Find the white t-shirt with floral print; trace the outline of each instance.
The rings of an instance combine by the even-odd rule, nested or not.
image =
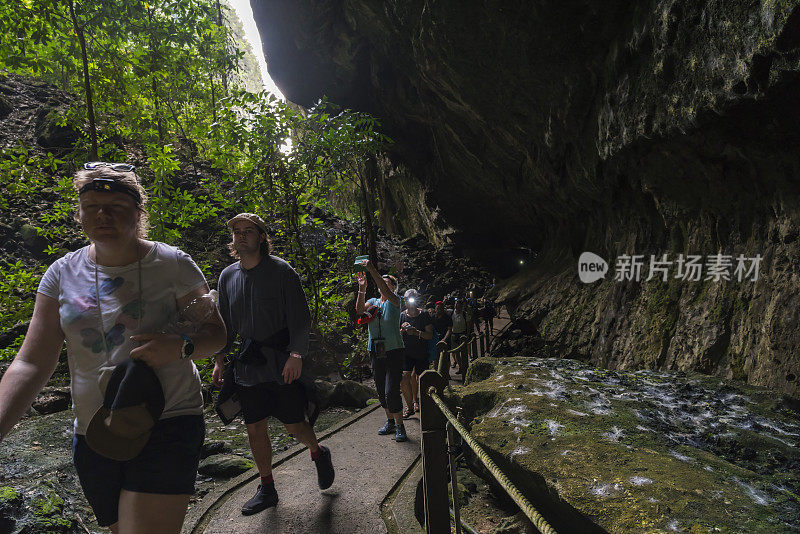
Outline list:
[[[125,360],[135,345],[130,339],[132,334],[168,332],[178,319],[177,300],[205,284],[204,276],[192,259],[179,249],[157,241],[141,261],[142,302],[140,307],[138,262],[118,267],[97,266],[97,283],[99,287],[102,324],[98,310],[95,283],[95,263],[89,259],[87,246],[58,259],[47,269],[37,291],[58,301],[61,327],[66,339],[76,433],[84,434],[91,419],[103,402],[107,382],[114,367]],[[201,414],[203,405],[199,373],[191,359],[171,362],[155,371],[161,382],[165,397],[165,407],[161,419],[182,415]],[[141,326],[137,330],[141,308]]]

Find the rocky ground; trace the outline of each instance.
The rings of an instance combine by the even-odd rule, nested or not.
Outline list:
[[[4,441],[0,453],[0,533],[68,533],[105,532],[95,521],[93,513],[83,495],[71,459],[71,445],[73,416],[69,406],[69,391],[62,388],[50,388],[34,403],[35,407]],[[254,466],[247,441],[245,428],[239,420],[224,427],[209,404],[205,411],[207,430],[196,485],[196,493],[191,500],[190,507],[214,488]],[[317,388],[324,408],[315,426],[317,432],[329,428],[373,401],[374,389],[355,382],[344,381],[334,384],[318,381]],[[270,420],[270,433],[273,450],[276,454],[298,444],[277,421]]]
[[[800,532],[800,411],[791,398],[777,396],[762,388],[733,384],[705,375],[649,371],[625,372],[592,368],[572,360],[527,358],[479,359],[469,370],[467,387],[453,388],[451,401],[461,407],[464,420],[494,458],[559,531],[656,532]]]

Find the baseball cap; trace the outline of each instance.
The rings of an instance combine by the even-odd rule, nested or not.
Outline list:
[[[97,453],[113,460],[124,461],[132,459],[140,453],[149,439],[153,428],[164,410],[165,400],[162,386],[155,372],[145,362],[129,359],[115,367],[108,381],[103,404],[96,412],[89,424],[86,433],[86,443]]]
[[[268,233],[266,224],[263,219],[259,216],[255,214],[251,213],[239,213],[234,217],[227,221],[227,227],[232,228],[234,223],[238,221],[245,221],[250,222],[263,231],[263,232]]]

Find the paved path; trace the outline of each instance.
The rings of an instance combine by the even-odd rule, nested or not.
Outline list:
[[[405,443],[396,443],[391,436],[377,436],[377,430],[385,421],[385,412],[379,408],[321,441],[332,450],[332,458],[336,471],[336,480],[331,488],[321,493],[317,485],[315,468],[307,450],[278,466],[273,472],[280,500],[276,507],[248,517],[242,516],[240,509],[243,503],[253,496],[258,484],[255,480],[230,493],[222,504],[213,511],[213,516],[206,526],[195,532],[214,533],[310,533],[343,534],[364,533],[375,534],[387,532],[379,506],[392,489],[414,463],[420,453],[418,415],[406,421],[409,441]]]
[[[355,416],[354,421],[327,433],[321,441],[331,449],[337,478],[333,486],[324,492],[318,490],[315,467],[307,451],[293,450],[276,458],[275,478],[280,500],[276,507],[248,517],[242,516],[240,506],[254,494],[258,483],[252,472],[233,480],[227,487],[208,495],[185,526],[184,532],[196,534],[270,533],[379,534],[388,532],[379,508],[389,493],[408,472],[420,454],[418,414],[405,422],[410,440],[405,443],[395,443],[391,436],[377,436],[377,430],[385,421],[384,410],[377,408],[368,413]],[[503,308],[500,317],[494,319],[495,334],[510,321]],[[462,378],[451,371],[451,379],[459,384]]]

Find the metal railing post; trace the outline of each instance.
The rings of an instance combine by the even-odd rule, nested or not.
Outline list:
[[[423,463],[423,477],[425,524],[426,534],[450,534],[450,525],[447,483],[447,462],[443,461],[447,455],[446,418],[430,396],[429,390],[432,386],[436,392],[440,394],[446,384],[445,379],[438,372],[427,370],[420,377],[420,404],[421,452]]]

